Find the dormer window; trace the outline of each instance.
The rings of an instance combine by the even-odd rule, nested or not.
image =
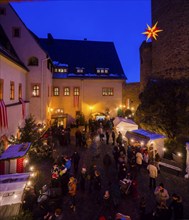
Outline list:
[[[108,74],[109,72],[109,68],[96,68],[96,72],[99,74]]]
[[[38,66],[38,58],[33,56],[34,57],[30,57],[28,61],[28,66]]]
[[[66,68],[55,68],[55,72],[63,73],[67,73],[68,71],[68,69]]]
[[[76,67],[76,73],[84,73],[84,68],[82,67]]]

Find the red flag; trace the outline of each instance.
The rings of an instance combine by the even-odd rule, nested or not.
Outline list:
[[[23,99],[21,97],[19,100],[22,104],[22,116],[24,120],[25,117],[25,103]]]
[[[0,126],[2,130],[3,126],[5,129],[7,127],[8,129],[8,123],[7,114],[7,110],[5,104],[3,100],[1,100],[0,103]]]
[[[1,99],[0,102],[0,129],[2,129],[3,124],[2,121],[3,123],[2,114],[2,108]]]
[[[74,107],[78,108],[79,106],[79,96],[78,95],[76,96],[75,94],[74,99]]]

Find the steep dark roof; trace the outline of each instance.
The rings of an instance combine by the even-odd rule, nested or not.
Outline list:
[[[113,42],[103,42],[83,40],[69,40],[53,39],[51,35],[49,35],[48,39],[40,38],[39,42],[42,47],[49,55],[53,62],[61,65],[68,65],[68,74],[54,73],[54,78],[102,78],[126,79],[119,59]],[[109,74],[96,74],[96,68],[109,68]],[[79,74],[74,71],[76,67],[84,68],[84,74]]]
[[[1,25],[0,26],[0,53],[4,56],[10,60],[23,68],[28,71],[29,71],[28,69],[19,58],[16,53],[8,38],[5,33]]]

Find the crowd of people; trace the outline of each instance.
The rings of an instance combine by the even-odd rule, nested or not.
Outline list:
[[[139,204],[140,220],[154,219],[157,220],[181,219],[183,214],[182,198],[175,193],[170,197],[168,190],[164,188],[163,182],[156,186],[156,180],[160,172],[158,162],[160,159],[157,150],[152,157],[148,149],[143,149],[139,147],[132,146],[123,139],[121,132],[117,132],[113,129],[104,127],[103,122],[99,122],[95,129],[89,126],[89,130],[77,128],[75,131],[74,142],[74,152],[70,155],[66,155],[62,154],[55,158],[51,171],[51,180],[49,189],[61,189],[61,198],[68,198],[67,204],[73,212],[77,212],[77,207],[78,203],[77,198],[77,193],[88,193],[94,195],[93,200],[96,204],[100,205],[103,203],[107,210],[112,207],[116,210],[118,209],[121,198],[129,194],[133,197],[137,198]],[[52,195],[50,191],[45,187],[41,190],[43,191],[42,196],[38,198],[38,204],[45,210],[41,216],[35,219],[55,219],[60,220],[65,218],[60,207],[60,200],[58,200],[58,204],[54,202],[53,207],[49,205],[49,201]],[[149,186],[152,191],[156,205],[151,213],[149,213],[146,207],[146,200],[145,195],[141,196],[138,192],[138,188],[137,175],[141,175],[141,169],[147,170],[149,174]],[[116,185],[109,179],[108,184],[104,184],[104,178],[101,172],[102,168],[97,164],[98,160],[102,160],[105,172],[109,169],[115,169],[117,174],[114,178]],[[71,142],[70,133],[70,129],[63,129],[58,128],[58,137],[61,145],[68,146]],[[105,153],[103,157],[96,157],[96,152],[92,151],[93,148],[100,150],[104,145],[108,145],[111,153]],[[92,161],[82,161],[82,149],[91,149],[92,157],[88,159]],[[130,219],[130,217],[123,214],[123,218],[114,217],[110,215],[108,216],[99,215],[98,219]],[[67,133],[63,135],[62,131],[67,132]],[[93,158],[94,153],[96,158]],[[64,141],[62,142],[61,137]]]

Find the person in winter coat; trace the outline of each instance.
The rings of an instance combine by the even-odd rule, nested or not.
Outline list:
[[[82,167],[80,174],[79,179],[80,188],[82,192],[85,192],[85,188],[87,177],[88,177],[87,170],[85,167]]]
[[[112,141],[112,145],[115,145],[115,133],[113,129],[112,131],[112,135],[111,133]]]
[[[136,153],[136,162],[138,169],[139,172],[142,166],[143,158],[143,157],[142,153],[139,151]]]
[[[79,163],[80,159],[80,156],[78,152],[76,151],[75,150],[71,158],[71,159],[73,163],[73,165],[75,176],[77,174],[78,170]]]
[[[173,215],[173,219],[176,220],[183,219],[183,207],[182,198],[178,195],[174,193],[172,196],[172,200],[169,207],[171,210]]]
[[[117,169],[118,167],[119,158],[120,154],[120,150],[119,146],[114,146],[113,150],[113,154],[115,162],[115,165]]]
[[[101,176],[99,171],[95,170],[94,183],[94,189],[96,198],[96,202],[99,203],[100,203],[100,199],[101,185]]]
[[[70,177],[68,184],[69,195],[70,195],[71,200],[71,204],[70,208],[72,208],[75,213],[76,205],[76,201],[75,199],[76,195],[77,181],[74,177]]]
[[[57,163],[54,163],[53,167],[51,171],[51,184],[53,188],[58,187],[59,183],[59,168]]]
[[[155,163],[151,162],[150,163],[147,167],[147,169],[149,173],[150,180],[149,183],[150,181],[149,186],[150,188],[154,188],[155,190],[156,186],[156,179],[158,176],[158,172],[157,167],[153,164]]]
[[[105,135],[106,133],[106,144],[109,145],[109,136],[110,138],[109,131],[107,129]]]
[[[154,194],[156,196],[156,200],[158,204],[164,204],[166,207],[166,202],[169,198],[169,196],[168,192],[164,187],[163,183],[160,183],[159,186],[158,185],[155,189]]]

